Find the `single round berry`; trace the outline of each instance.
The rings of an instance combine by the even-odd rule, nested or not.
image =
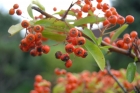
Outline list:
[[[82,11],[86,13],[88,12],[90,8],[89,4],[85,4],[82,8]]]
[[[88,54],[86,50],[85,50],[83,55],[80,57],[85,58]]]
[[[53,11],[57,11],[57,8],[55,7],[54,6]]]
[[[75,28],[71,28],[69,32],[69,36],[73,37],[77,37],[78,35],[78,30]]]
[[[134,17],[131,15],[127,15],[126,18],[126,22],[130,24],[134,22]]]
[[[40,25],[36,25],[35,27],[34,25],[34,31],[38,33],[41,32],[42,32],[42,27]]]
[[[70,59],[66,61],[65,65],[68,69],[69,68],[72,66],[72,59],[71,61]]]
[[[125,20],[126,19],[122,16],[118,16],[117,20],[117,24],[121,24],[120,25],[124,24]]]
[[[65,47],[65,51],[70,54],[71,53],[73,52],[75,48],[74,45],[70,44],[67,44]]]
[[[58,59],[60,59],[62,55],[62,52],[61,51],[57,51],[55,54],[55,57]]]
[[[117,16],[115,15],[111,15],[108,19],[108,21],[112,24],[116,24],[117,20]]]
[[[33,56],[37,56],[38,55],[38,51],[37,53],[36,49],[32,49],[31,51],[30,49],[30,55]]]
[[[96,5],[97,9],[102,9],[102,4],[101,3],[97,3],[97,7]]]
[[[28,22],[30,21],[24,20],[21,22],[21,26],[24,28],[25,28],[29,27],[30,23]]]
[[[15,9],[13,8],[12,7],[9,11],[9,14],[12,15],[15,13]]]
[[[42,49],[43,53],[47,54],[50,50],[50,47],[48,45],[44,45],[43,47],[42,45]]]
[[[14,4],[13,7],[14,9],[18,9],[19,7],[19,5],[18,4]]]
[[[132,31],[130,34],[131,39],[132,38],[136,38],[138,35],[139,34],[135,31]]]
[[[30,33],[26,36],[27,43],[28,41],[30,43],[35,41],[35,35]]]
[[[107,18],[111,16],[112,14],[112,12],[108,10],[108,11],[105,12],[105,17],[107,17]]]
[[[42,33],[35,33],[35,39],[36,41],[41,40],[42,36]]]
[[[23,14],[22,13],[22,12],[19,8],[17,11],[16,9],[16,14],[19,15]]]
[[[109,37],[104,37],[103,40],[104,41],[109,44],[110,44],[111,41]]]
[[[80,45],[84,45],[86,41],[84,37],[78,37],[77,40],[77,44]]]
[[[41,75],[36,75],[35,78],[36,83],[37,82],[41,82],[43,79]]]
[[[61,56],[61,60],[65,62],[69,60],[70,59],[69,54],[65,53],[67,54],[62,54]]]
[[[75,48],[74,52],[76,56],[82,57],[84,55],[84,51],[85,51],[82,47],[78,47],[76,48]]]

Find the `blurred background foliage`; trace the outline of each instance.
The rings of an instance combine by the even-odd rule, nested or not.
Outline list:
[[[0,34],[0,93],[29,93],[30,90],[33,89],[34,77],[36,74],[40,74],[46,79],[54,83],[55,83],[56,75],[53,73],[55,68],[58,67],[74,73],[81,72],[84,70],[95,71],[99,70],[98,66],[97,65],[91,56],[91,55],[84,59],[75,57],[74,55],[71,55],[71,59],[73,60],[73,65],[70,69],[65,68],[64,63],[62,61],[55,59],[54,53],[58,50],[64,51],[63,47],[65,46],[61,44],[57,46],[53,46],[57,43],[53,41],[49,41],[45,43],[51,46],[51,50],[49,54],[40,56],[38,57],[33,57],[28,53],[24,53],[18,48],[20,41],[22,38],[19,33],[11,37],[9,35],[7,31],[10,26],[16,24],[20,22],[19,18],[16,19],[12,17],[7,14],[2,14],[2,12],[0,12],[0,29],[1,27]],[[140,1],[138,0],[118,0],[114,1],[114,0],[112,2],[113,6],[117,9],[118,13],[124,16],[131,14],[135,17],[135,21],[133,25],[132,23],[125,32],[129,32],[133,30],[135,30],[139,32],[140,12]],[[108,55],[107,54],[106,59],[110,61],[112,68],[115,69],[126,68],[129,62],[133,62],[134,61],[130,58],[126,56],[120,54],[114,53],[112,53]],[[138,66],[138,70],[139,72],[139,68]]]

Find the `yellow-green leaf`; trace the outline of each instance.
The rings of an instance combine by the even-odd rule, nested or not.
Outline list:
[[[32,0],[32,3],[38,6],[41,10],[45,11],[45,7],[38,1],[40,0]]]
[[[27,11],[30,17],[33,18],[34,18],[32,10],[31,6],[32,8],[32,4],[29,4],[28,8],[27,6]]]

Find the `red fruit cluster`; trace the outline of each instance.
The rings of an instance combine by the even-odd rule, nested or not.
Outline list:
[[[64,54],[63,55],[61,51],[57,51],[55,54],[55,57],[58,59],[60,59],[65,62],[65,66],[68,68],[72,66],[72,60],[71,62],[69,54],[74,53],[76,56],[84,58],[88,55],[86,50],[79,46],[86,44],[85,43],[86,41],[84,37],[82,37],[82,35],[80,31],[75,28],[71,28],[66,39],[67,43],[65,46],[65,49],[66,53]]]
[[[68,72],[64,69],[55,68],[54,73],[57,75],[64,75]]]
[[[64,89],[60,91],[62,92],[69,93],[76,93],[80,92],[79,93],[83,92],[83,90],[86,90],[86,92],[93,93],[108,93],[108,91],[113,91],[115,93],[120,93],[118,92],[122,93],[123,92],[114,80],[108,73],[105,69],[104,71],[94,72],[85,71],[79,74],[75,74],[75,73],[73,74],[69,72],[66,73],[65,76],[59,77],[57,80],[57,84],[56,86],[60,84],[61,85],[63,85]],[[137,78],[134,79],[136,79],[133,83],[129,83],[129,82],[125,80],[125,76],[126,72],[124,69],[119,70],[121,71],[111,69],[110,73],[111,72],[115,77],[117,77],[118,80],[121,81],[122,85],[125,87],[128,92],[132,91],[134,86],[140,86],[138,85],[140,82],[138,81],[140,78],[138,76],[138,72],[137,74]]]
[[[140,44],[140,41],[137,36],[138,36],[138,33],[136,31],[132,31],[132,33],[131,31],[129,35],[129,33],[125,33],[123,36],[123,38],[121,38],[111,43],[111,40],[110,40],[115,33],[116,32],[111,32],[109,37],[104,37],[104,39],[103,39],[106,43],[111,44],[114,46],[119,47],[117,48],[121,48],[127,50],[131,48],[132,47],[133,48],[135,49],[134,45],[133,47],[132,46],[134,42],[137,46],[138,45]]]
[[[18,10],[19,6],[18,4],[14,4],[13,6],[14,7],[9,10],[9,14],[11,15],[15,14],[15,11],[17,15],[21,15],[22,13],[22,12],[19,8]]]
[[[25,38],[22,39],[19,46],[20,48],[23,52],[27,52],[30,51],[30,54],[33,56],[38,56],[42,55],[42,53],[46,54],[50,51],[50,47],[47,45],[43,45],[42,42],[43,40],[42,39],[43,35],[42,37],[42,32],[44,28],[41,26],[40,25],[30,26],[30,24],[27,20],[23,20],[21,23],[21,26],[24,28],[26,28],[26,31]]]
[[[50,90],[51,85],[52,84],[48,81],[44,79],[43,79],[41,75],[37,75],[35,76],[34,89],[29,92],[32,93],[51,93],[51,88]]]

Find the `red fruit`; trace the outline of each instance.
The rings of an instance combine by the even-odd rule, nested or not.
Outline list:
[[[112,14],[112,12],[108,10],[108,11],[105,12],[105,17],[107,17],[107,18],[111,16]]]
[[[134,17],[131,15],[127,15],[126,18],[126,22],[130,24],[134,22]]]
[[[21,26],[24,28],[25,28],[29,27],[30,23],[28,22],[30,21],[24,20],[21,22]]]
[[[19,5],[18,4],[14,4],[13,7],[14,9],[18,9],[19,7]]]
[[[65,62],[69,60],[70,59],[69,54],[65,53],[67,54],[62,54],[61,56],[61,60]]]
[[[62,55],[62,52],[61,51],[57,51],[55,54],[55,57],[58,59],[60,59]]]
[[[70,59],[66,61],[65,65],[68,69],[69,68],[72,66],[72,61]]]
[[[75,48],[74,45],[71,44],[67,44],[65,47],[66,52],[69,53],[69,54],[73,52]]]
[[[35,40],[37,41],[42,39],[42,33],[35,33]]]
[[[102,9],[102,4],[101,3],[97,3],[97,7],[96,5],[97,9]]]
[[[130,34],[131,39],[132,38],[136,38],[138,35],[139,34],[135,31],[132,31]]]
[[[95,0],[99,3],[103,1],[101,0]]]
[[[78,37],[77,40],[77,44],[80,45],[84,45],[86,41],[84,37]]]
[[[125,20],[126,19],[122,16],[119,16],[117,19],[117,24],[121,24],[120,25],[124,24]]]
[[[37,33],[42,32],[42,27],[40,25],[36,25],[35,27],[34,25],[34,31]]]
[[[104,41],[109,44],[110,44],[111,41],[109,37],[104,37],[103,41]]]
[[[55,68],[54,72],[55,72],[56,75],[61,75],[60,69],[59,68]]]
[[[50,47],[48,45],[44,45],[43,47],[42,45],[42,52],[46,54],[50,51]]]
[[[90,7],[90,5],[89,4],[85,4],[82,8],[82,11],[86,13],[89,11]]]
[[[69,36],[72,37],[77,37],[78,35],[78,30],[75,28],[71,28],[69,32]]]
[[[35,82],[41,82],[43,79],[41,75],[36,75],[35,78]]]
[[[86,51],[81,47],[77,47],[79,48],[75,48],[74,52],[76,56],[82,57],[84,55],[84,51]]]
[[[128,44],[132,41],[131,40],[130,36],[124,36],[123,38],[123,42],[127,44]]]
[[[19,8],[17,11],[16,9],[16,14],[19,15],[23,14],[22,13],[22,12]]]
[[[83,56],[82,54],[82,58],[85,58],[88,54],[86,50],[85,49]]]
[[[57,11],[57,8],[55,7],[54,6],[53,11]]]
[[[36,49],[32,49],[31,51],[30,49],[30,55],[33,56],[37,56],[38,55],[38,51],[37,53]]]
[[[123,40],[118,40],[116,43],[117,47],[122,48],[123,48],[124,44]]]
[[[30,33],[26,36],[27,43],[28,41],[30,43],[35,41],[35,35]]]
[[[104,20],[103,22],[103,26],[106,27],[110,26],[110,22],[108,20]]]
[[[9,14],[12,15],[15,13],[15,9],[11,8],[9,11]]]
[[[108,19],[108,21],[112,24],[116,24],[117,20],[117,16],[115,15],[111,15]]]

